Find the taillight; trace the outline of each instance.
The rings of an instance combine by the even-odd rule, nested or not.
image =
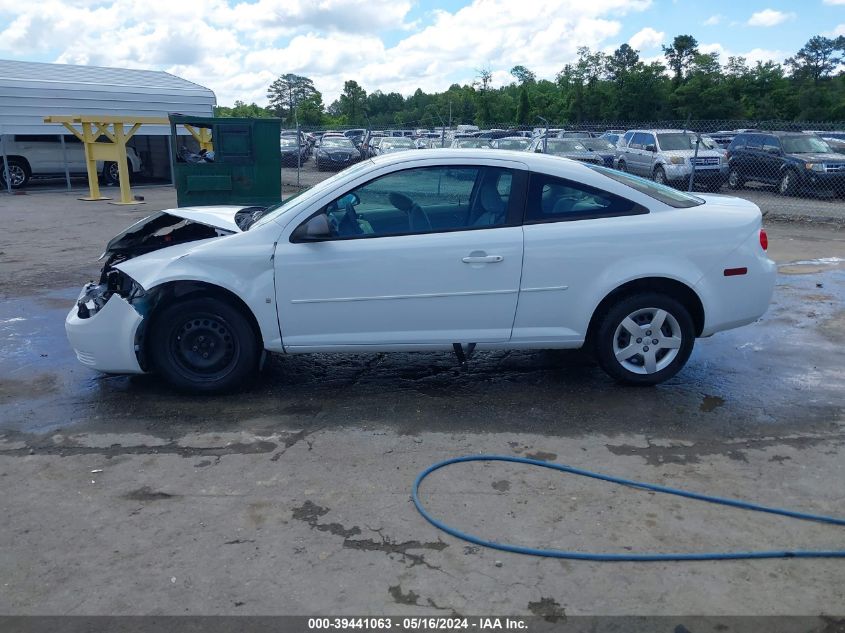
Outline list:
[[[760,229],[759,234],[759,239],[761,247],[765,252],[768,247],[768,238],[765,229]]]

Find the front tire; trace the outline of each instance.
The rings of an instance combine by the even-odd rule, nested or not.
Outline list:
[[[744,180],[739,172],[736,168],[731,168],[728,175],[727,182],[728,187],[733,190],[739,190],[743,188],[745,183]]]
[[[653,180],[658,184],[665,185],[669,185],[668,181],[666,177],[665,170],[661,167],[658,166],[654,171],[653,176]]]
[[[797,176],[794,171],[788,170],[783,173],[778,185],[778,194],[785,196],[791,196],[795,194],[797,189]]]
[[[29,181],[31,175],[29,170],[27,164],[20,160],[13,158],[9,158],[8,163],[9,179],[12,189],[17,189],[25,187]],[[0,184],[6,189],[6,170],[0,158]]]
[[[260,354],[259,340],[248,319],[242,312],[228,303],[212,297],[202,297],[171,303],[155,316],[150,333],[150,358],[154,368],[168,383],[183,391],[206,393],[231,391],[240,385],[257,370]]]
[[[609,308],[599,320],[595,338],[596,356],[601,368],[617,381],[625,384],[642,386],[658,384],[672,377],[685,365],[693,348],[695,336],[694,325],[688,310],[673,297],[657,293],[642,293],[621,298]]]

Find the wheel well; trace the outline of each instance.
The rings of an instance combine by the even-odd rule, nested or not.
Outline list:
[[[15,161],[22,163],[27,173],[30,175],[32,174],[32,170],[30,165],[28,161],[25,157],[18,155],[8,155],[7,157],[10,162]],[[0,156],[0,166],[2,166],[3,162],[2,156]]]
[[[696,336],[700,336],[704,326],[704,310],[700,299],[694,291],[682,282],[666,278],[656,277],[650,277],[633,280],[620,286],[607,295],[599,304],[593,314],[588,328],[587,339],[591,338],[603,315],[609,310],[611,305],[623,297],[644,292],[656,292],[665,294],[679,301],[688,310],[693,321]]]
[[[154,323],[157,315],[165,307],[177,301],[199,297],[213,297],[228,303],[237,309],[246,317],[252,328],[259,346],[263,349],[263,339],[258,322],[252,311],[242,299],[229,290],[206,282],[196,281],[177,281],[165,283],[150,290],[152,309],[143,321],[136,338],[136,349],[142,350],[139,356],[139,362],[145,370],[148,363],[147,345],[148,340],[145,334]]]

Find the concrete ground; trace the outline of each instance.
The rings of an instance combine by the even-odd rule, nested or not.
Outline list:
[[[584,615],[596,614],[845,615],[845,567],[837,560],[772,560],[692,563],[609,564],[534,558],[479,548],[439,532],[419,516],[408,498],[415,474],[434,461],[462,454],[497,453],[551,460],[626,477],[813,512],[842,515],[845,507],[845,371],[841,360],[845,337],[845,230],[799,223],[769,223],[770,254],[781,266],[773,306],[760,322],[698,342],[687,368],[671,381],[654,389],[619,388],[580,352],[492,352],[477,355],[463,373],[448,354],[316,355],[273,359],[251,388],[235,396],[196,398],[175,394],[152,377],[106,377],[78,365],[64,338],[63,319],[107,240],[135,219],[175,203],[172,188],[145,188],[146,205],[130,208],[80,202],[63,193],[0,197],[0,297],[0,614],[459,614]],[[633,552],[801,548],[842,549],[843,529],[742,512],[516,465],[472,463],[434,473],[422,490],[428,509],[454,525],[488,538],[527,545],[578,550]]]

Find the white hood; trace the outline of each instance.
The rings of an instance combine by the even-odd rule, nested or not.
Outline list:
[[[201,206],[199,207],[188,207],[163,210],[167,214],[183,218],[232,232],[240,232],[240,230],[235,222],[235,214],[242,209],[247,208],[243,206]]]

